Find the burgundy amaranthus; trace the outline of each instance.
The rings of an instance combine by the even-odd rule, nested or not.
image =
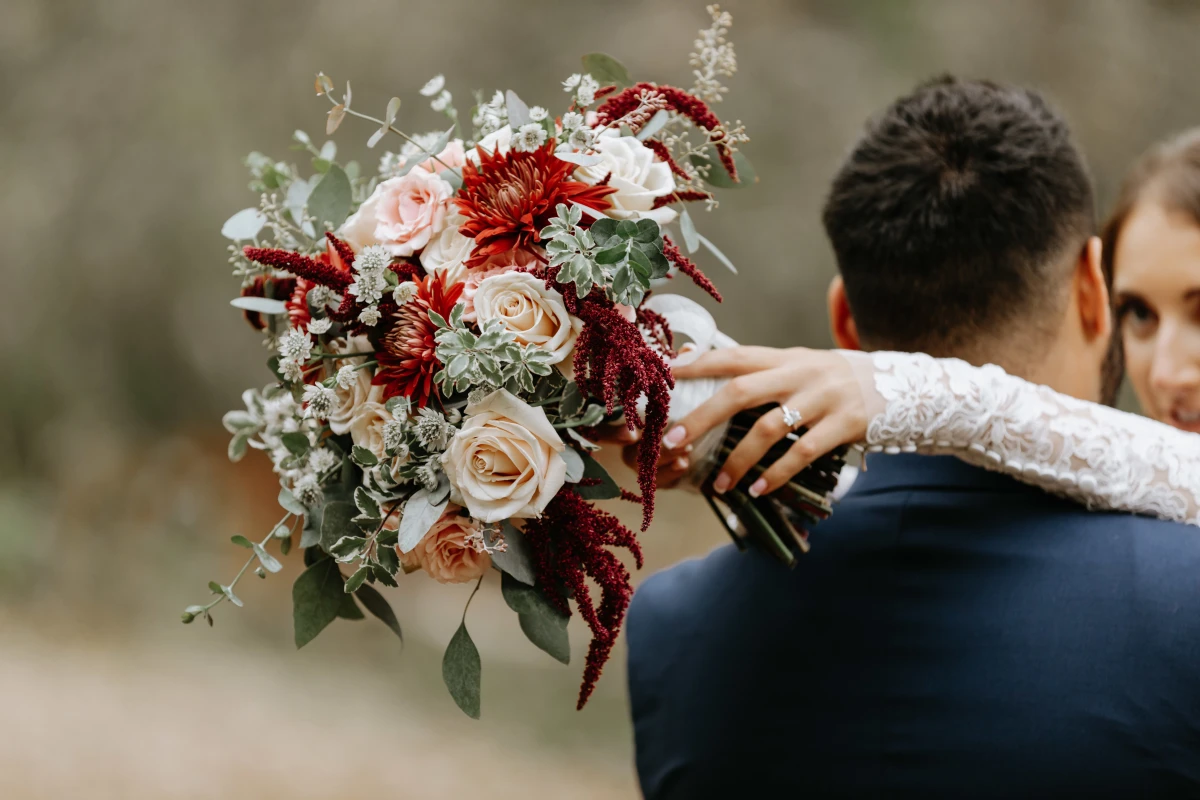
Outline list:
[[[663,253],[667,260],[676,266],[680,272],[691,278],[696,285],[710,295],[718,302],[722,302],[722,296],[711,281],[696,264],[686,257],[672,241],[669,237],[663,236],[664,244]]]
[[[643,516],[642,531],[647,529],[653,516],[657,466],[661,441],[666,425],[674,379],[664,359],[647,344],[636,324],[626,319],[597,288],[587,297],[579,299],[572,287],[564,287],[551,276],[548,281],[563,297],[570,313],[580,318],[584,324],[576,343],[574,366],[577,384],[584,395],[604,399],[608,413],[612,413],[618,404],[625,408],[625,423],[630,429],[643,428],[643,434],[637,460],[638,482],[642,494]],[[648,399],[644,421],[637,411],[638,401],[643,395]]]
[[[732,150],[723,140],[725,136],[719,119],[702,100],[691,94],[675,87],[667,86],[658,86],[652,83],[642,82],[626,89],[608,99],[597,108],[597,123],[603,126],[623,117],[638,108],[642,103],[643,94],[655,94],[663,99],[666,107],[687,117],[698,126],[714,133],[713,143],[721,161],[733,181],[739,181]]]
[[[531,548],[538,586],[552,603],[569,616],[571,611],[563,590],[572,592],[580,614],[593,633],[588,653],[577,705],[580,710],[590,697],[619,633],[633,591],[628,570],[609,548],[624,547],[632,553],[639,570],[643,563],[642,552],[634,534],[614,516],[595,507],[570,488],[565,488],[549,503],[541,517],[525,521],[524,535]],[[600,603],[594,603],[586,578],[591,578],[601,589]]]

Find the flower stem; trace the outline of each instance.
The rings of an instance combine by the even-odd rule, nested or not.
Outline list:
[[[344,113],[381,125],[386,125],[388,130],[396,134],[414,146],[461,179],[462,175],[460,170],[447,164],[439,158],[437,154],[432,153],[402,131],[380,119],[346,108]],[[335,99],[327,93],[325,95],[334,106],[339,105]]]
[[[228,586],[228,590],[232,591],[248,569],[257,559],[257,553],[252,553],[251,555]],[[264,539],[258,543],[260,547],[264,548],[274,535],[275,530],[281,525],[285,523],[292,514],[288,511],[276,525],[272,526],[270,531]],[[227,595],[222,593],[208,604],[202,607],[204,614],[223,601],[227,599]]]

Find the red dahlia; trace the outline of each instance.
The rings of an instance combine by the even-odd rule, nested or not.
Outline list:
[[[578,203],[598,211],[609,209],[612,204],[604,198],[617,190],[604,184],[592,185],[569,179],[576,165],[557,158],[554,154],[555,140],[551,139],[536,151],[490,154],[479,148],[480,166],[468,162],[463,169],[463,185],[456,200],[459,211],[468,218],[460,232],[475,239],[475,249],[465,265],[472,268],[481,265],[489,258],[515,249],[538,255],[533,245],[540,241],[540,232],[556,214],[556,204]]]
[[[417,289],[414,299],[396,310],[390,328],[377,345],[376,355],[379,366],[371,383],[384,386],[384,400],[394,396],[404,396],[412,399],[416,407],[424,407],[437,392],[432,378],[442,366],[435,356],[437,328],[428,315],[431,310],[447,319],[463,290],[462,283],[447,288],[440,278],[428,275],[425,279],[414,279]]]

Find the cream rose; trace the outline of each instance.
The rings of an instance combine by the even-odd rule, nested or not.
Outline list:
[[[557,291],[546,287],[545,280],[525,272],[506,271],[482,280],[473,297],[474,314],[480,326],[492,319],[501,319],[506,329],[514,333],[518,342],[524,345],[533,345],[551,355],[550,363],[561,363],[571,354],[583,322],[569,314],[562,297]]]
[[[470,256],[474,248],[474,240],[459,233],[459,226],[465,221],[465,217],[455,216],[448,220],[448,225],[437,237],[433,238],[420,255],[421,264],[427,274],[441,277],[448,286],[462,282],[467,278],[468,270],[464,263]]]
[[[371,385],[373,373],[371,369],[362,369],[355,372],[355,382],[348,388],[344,389],[335,384],[334,390],[336,399],[334,406],[327,418],[331,430],[338,435],[345,434],[349,431],[352,418],[358,408],[368,402],[379,403],[382,399],[383,387]],[[357,336],[346,339],[338,339],[328,343],[328,349],[336,353],[370,352],[373,348],[366,336]],[[339,367],[364,363],[366,357],[338,360],[328,362]]]
[[[382,402],[365,402],[357,408],[351,418],[348,428],[353,444],[367,449],[381,461],[386,459],[383,427],[394,418]]]
[[[422,568],[439,583],[462,583],[475,580],[485,573],[491,564],[490,554],[478,551],[466,542],[467,537],[481,532],[478,523],[470,517],[461,515],[457,506],[449,505],[445,512],[413,550],[406,554],[397,550],[400,562],[407,572]]]
[[[435,174],[421,169],[415,169],[405,176],[386,180],[379,184],[374,192],[344,224],[340,232],[356,251],[375,244],[383,246],[394,256],[410,256],[425,247],[433,237],[446,227],[450,200],[454,192],[453,187]]]
[[[510,518],[538,517],[565,482],[566,465],[560,454],[564,445],[542,408],[530,406],[504,390],[497,390],[480,402],[468,406],[466,419],[442,457],[442,464],[451,482],[453,502],[464,505],[472,516],[486,523],[498,522]]]
[[[654,199],[674,191],[674,181],[669,165],[657,160],[655,153],[634,137],[624,137],[611,130],[600,135],[593,147],[601,161],[594,165],[578,168],[574,174],[585,183],[595,184],[611,174],[609,185],[618,190],[606,198],[612,203],[612,208],[605,212],[608,216],[618,219],[649,218],[664,226],[675,219],[677,212],[669,207],[653,208]]]

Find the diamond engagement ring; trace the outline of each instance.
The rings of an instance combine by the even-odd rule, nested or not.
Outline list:
[[[802,420],[802,414],[786,405],[781,405],[780,407],[783,414],[783,421],[790,429],[795,430],[800,424]]]

